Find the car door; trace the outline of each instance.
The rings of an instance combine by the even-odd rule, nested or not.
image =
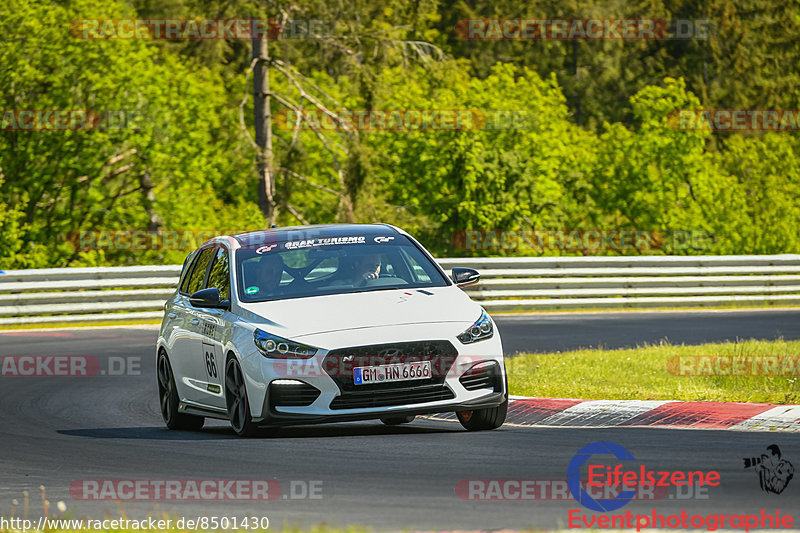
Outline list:
[[[165,339],[168,346],[173,372],[177,371],[179,364],[177,353],[185,349],[184,343],[186,339],[185,325],[187,318],[183,296],[186,292],[197,255],[197,250],[187,256],[179,280],[179,286],[177,292],[165,303],[165,315],[161,332]]]
[[[203,392],[203,403],[213,407],[224,409],[226,406],[223,391],[224,369],[224,359],[223,344],[226,333],[230,329],[229,310],[223,309],[205,309],[197,309],[198,314],[201,340],[198,353],[195,358],[199,361],[195,377],[198,383],[202,384]],[[230,300],[230,253],[224,246],[220,245],[215,249],[204,288],[218,288],[222,300]]]
[[[196,376],[198,372],[199,363],[196,355],[202,350],[202,323],[200,310],[191,305],[189,300],[191,295],[205,286],[207,274],[215,251],[215,247],[207,247],[199,250],[187,280],[181,287],[179,298],[171,310],[177,315],[173,320],[179,325],[180,333],[176,336],[171,357],[176,383],[185,399],[196,402],[203,400],[205,395],[199,390],[203,385],[196,383]]]

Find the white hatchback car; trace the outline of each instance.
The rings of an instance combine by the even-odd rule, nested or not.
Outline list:
[[[451,280],[431,256],[414,238],[396,227],[382,224],[342,224],[280,228],[214,238],[187,256],[175,294],[167,302],[156,350],[160,405],[167,427],[174,429],[200,429],[206,417],[229,420],[237,435],[253,435],[261,428],[285,425],[375,419],[391,425],[409,422],[421,414],[456,412],[461,425],[470,430],[491,430],[504,424],[508,402],[507,382],[501,341],[491,317],[458,287],[476,283],[480,274],[469,268],[453,268]]]

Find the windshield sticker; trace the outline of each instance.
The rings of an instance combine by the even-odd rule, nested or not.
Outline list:
[[[288,250],[331,245],[354,244],[365,244],[365,236],[351,236],[349,237],[344,237],[326,238],[292,241],[284,243],[284,247]]]
[[[374,238],[374,242],[379,243],[385,243],[390,241],[394,239],[394,237],[389,237],[379,236]]]
[[[272,244],[270,245],[262,246],[257,249],[256,252],[258,254],[262,254],[267,252],[271,250],[277,246],[277,244]]]
[[[252,294],[259,292],[259,288],[256,286],[250,286],[245,289],[245,293],[249,295]]]

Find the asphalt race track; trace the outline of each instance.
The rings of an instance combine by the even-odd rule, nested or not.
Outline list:
[[[546,492],[564,483],[569,462],[579,449],[594,441],[610,441],[624,446],[646,470],[719,471],[721,485],[688,494],[672,487],[656,501],[634,501],[615,512],[713,514],[796,512],[800,509],[800,471],[780,495],[762,491],[756,471],[742,467],[744,457],[759,457],[770,444],[779,444],[784,458],[800,469],[800,434],[632,428],[508,427],[485,433],[467,433],[456,423],[418,419],[409,426],[387,427],[377,421],[284,429],[265,439],[237,439],[225,424],[212,421],[200,432],[172,432],[163,427],[158,406],[153,348],[156,332],[152,327],[95,329],[0,333],[0,355],[90,355],[100,360],[100,371],[94,377],[0,377],[0,516],[10,516],[12,498],[21,501],[24,490],[31,494],[31,518],[40,517],[39,485],[44,485],[51,505],[63,500],[75,516],[119,515],[121,508],[130,518],[168,513],[174,518],[267,516],[275,529],[286,523],[307,526],[323,522],[334,525],[360,524],[374,529],[485,529],[566,527],[570,510],[593,514],[573,499]],[[666,338],[678,344],[737,338],[800,338],[800,311],[764,311],[760,312],[567,314],[503,317],[498,322],[509,353],[524,349],[534,351],[561,350],[582,346],[623,346]],[[282,491],[269,490],[273,501],[140,501],[123,503],[83,500],[80,491],[69,493],[84,480],[277,480]],[[466,480],[537,480],[541,497],[519,501],[464,501]],[[487,481],[473,492],[474,497],[493,496]]]

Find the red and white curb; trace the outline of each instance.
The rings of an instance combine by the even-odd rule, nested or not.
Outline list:
[[[726,402],[644,401],[636,400],[593,400],[550,398],[534,398],[511,396],[506,424],[512,426],[594,428],[607,427],[651,427],[753,431],[777,431],[800,432],[800,406]],[[455,415],[446,414],[429,417],[440,420],[455,420]]]

